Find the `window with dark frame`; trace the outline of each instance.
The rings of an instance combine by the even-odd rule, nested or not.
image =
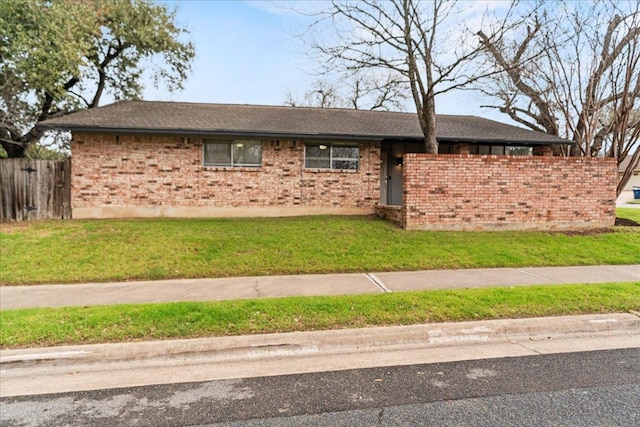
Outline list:
[[[525,146],[512,146],[490,145],[471,145],[470,150],[470,154],[478,154],[483,155],[487,154],[496,155],[522,155],[526,156],[532,154],[532,148]]]
[[[317,143],[305,143],[305,168],[321,169],[350,170],[358,170],[359,166],[359,146],[355,144]]]
[[[260,167],[262,164],[262,142],[255,140],[235,140],[231,141],[204,141],[204,166],[235,167]]]

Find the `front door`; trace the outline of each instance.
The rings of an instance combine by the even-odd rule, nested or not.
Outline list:
[[[403,197],[403,176],[401,162],[401,153],[399,156],[395,153],[382,152],[381,155],[380,178],[380,205],[402,205]]]
[[[403,206],[403,155],[406,153],[424,153],[424,145],[422,142],[392,141],[385,141],[381,147],[380,190],[381,188],[380,204],[385,205]]]
[[[390,154],[387,159],[388,177],[388,204],[391,205],[401,206],[403,203],[403,179],[402,158],[402,154]]]
[[[388,170],[388,153],[384,152],[381,153],[380,176],[380,205],[388,205],[388,177],[389,179]]]

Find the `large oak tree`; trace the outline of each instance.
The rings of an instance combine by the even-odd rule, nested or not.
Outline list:
[[[0,142],[9,157],[23,157],[29,146],[39,141],[46,131],[36,125],[47,119],[84,109],[97,107],[104,95],[108,94],[116,100],[138,98],[143,90],[143,81],[149,77],[155,85],[164,84],[170,90],[180,89],[190,69],[190,63],[195,53],[191,42],[181,40],[186,31],[176,25],[175,14],[163,5],[146,0],[25,0],[21,1],[0,1]]]

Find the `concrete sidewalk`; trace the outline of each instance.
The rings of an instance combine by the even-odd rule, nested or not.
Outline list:
[[[508,286],[569,284],[573,283],[640,282],[640,265],[603,266],[475,269],[443,270],[313,275],[270,276],[206,279],[194,279],[61,285],[9,286],[0,287],[0,310],[38,307],[50,307],[148,303],[180,301],[201,301],[273,297],[366,294],[422,290]]]

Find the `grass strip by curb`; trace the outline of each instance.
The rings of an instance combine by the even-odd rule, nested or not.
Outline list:
[[[436,322],[585,314],[640,311],[640,282],[627,283],[586,284],[429,291],[372,295],[309,297],[202,302],[32,309],[0,311],[0,347],[5,348],[17,348],[59,345],[188,338],[265,333],[415,324]]]

